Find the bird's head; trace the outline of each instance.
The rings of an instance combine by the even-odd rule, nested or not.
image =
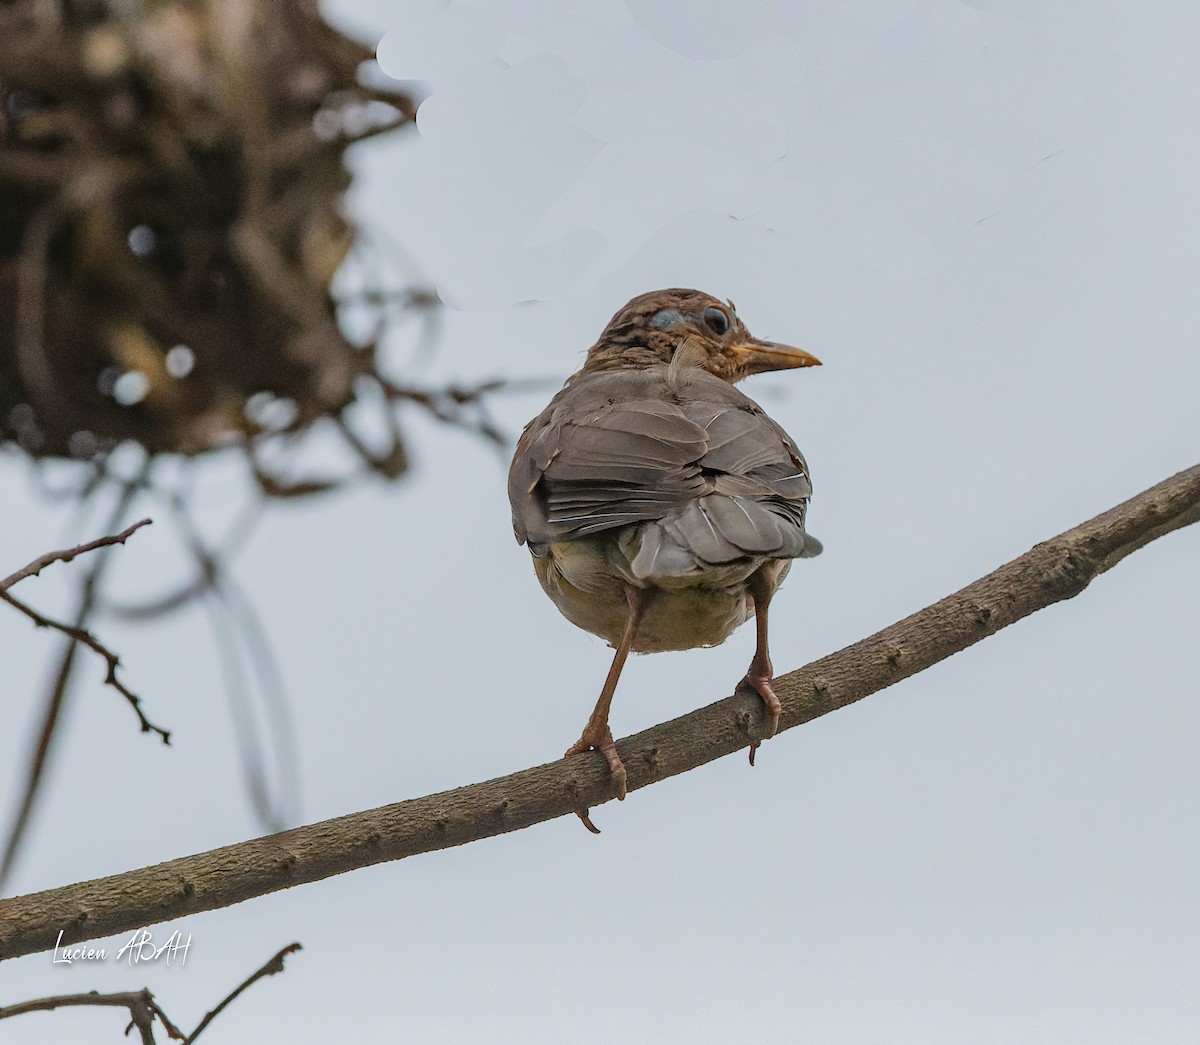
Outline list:
[[[819,360],[803,350],[752,336],[736,313],[732,302],[723,302],[700,291],[676,288],[651,292],[636,297],[615,314],[589,353],[583,371],[608,370],[679,363],[698,366],[731,383],[760,372],[819,365]]]

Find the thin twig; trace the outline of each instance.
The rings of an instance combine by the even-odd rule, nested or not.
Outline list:
[[[117,676],[117,669],[120,665],[120,657],[97,639],[89,630],[47,617],[1,588],[0,599],[26,615],[39,628],[48,628],[58,631],[73,641],[86,645],[106,661],[107,670],[104,682],[118,691],[132,707],[139,720],[141,731],[156,733],[166,745],[170,745],[170,732],[152,723],[146,716],[141,706],[141,701]]]
[[[155,1045],[152,1024],[155,1017],[160,1018],[171,1037],[179,1039],[184,1037],[164,1015],[147,988],[139,991],[123,992],[102,995],[95,991],[81,994],[55,996],[31,1000],[0,1008],[0,1019],[40,1011],[52,1011],[61,1007],[93,1006],[126,1008],[129,1012],[132,1026],[138,1029],[143,1045]]]
[[[439,388],[422,388],[397,384],[385,378],[374,375],[387,401],[408,401],[418,404],[441,422],[466,429],[482,436],[499,448],[506,450],[511,444],[511,439],[491,418],[487,411],[487,398],[502,390],[508,390],[509,383],[502,379],[489,379],[472,386],[449,385]]]
[[[68,563],[80,555],[100,548],[119,544],[123,545],[130,536],[139,529],[152,523],[152,519],[146,518],[133,524],[118,534],[103,537],[70,549],[46,553],[26,566],[0,581],[0,593],[6,592],[13,585],[26,578],[38,576],[43,569],[56,562]]]
[[[517,830],[614,799],[615,793],[606,761],[592,752],[494,779],[103,878],[0,902],[0,959],[53,948],[61,929],[66,944],[102,937],[212,909],[370,865],[442,849]],[[1076,595],[1135,548],[1200,519],[1200,468],[1199,464],[1035,548],[956,593],[851,646],[774,679],[782,705],[781,732],[848,705],[931,666],[1040,609]],[[761,698],[744,686],[735,695],[628,738],[617,744],[631,792],[743,749],[760,738],[764,716]]]
[[[0,892],[4,889],[22,843],[38,796],[49,754],[65,702],[79,643],[72,640],[65,646],[46,704],[42,723],[27,771],[24,793],[8,834],[0,864]],[[72,627],[85,629],[98,597],[98,586],[113,540],[108,545],[100,544],[94,565],[81,586],[80,600]],[[124,482],[106,529],[115,530],[149,477],[153,458],[147,457],[136,475]],[[81,552],[75,548],[71,556]]]
[[[58,1008],[89,1006],[127,1008],[130,1014],[131,1026],[138,1029],[143,1043],[154,1044],[152,1021],[159,1018],[170,1038],[191,1045],[217,1016],[240,995],[258,980],[284,971],[284,958],[301,949],[301,943],[294,942],[281,949],[262,966],[243,981],[207,1014],[190,1035],[185,1035],[169,1018],[148,989],[102,995],[95,991],[79,994],[55,996],[31,1000],[0,1008],[0,1019],[41,1011],[52,1011]]]
[[[191,1045],[218,1014],[247,989],[260,979],[270,975],[274,975],[284,971],[284,959],[290,954],[302,949],[300,942],[293,942],[280,950],[260,968],[248,977],[214,1008],[205,1015],[195,1030],[186,1039],[183,1045]]]

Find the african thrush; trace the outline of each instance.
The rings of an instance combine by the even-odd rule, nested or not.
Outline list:
[[[617,650],[595,709],[569,755],[595,748],[607,759],[619,799],[624,797],[627,777],[608,723],[612,697],[628,653],[678,650],[719,644],[753,614],[757,625],[757,647],[744,680],[761,696],[768,720],[762,735],[771,737],[779,724],[780,703],[773,689],[767,635],[768,606],[794,558],[818,555],[821,545],[804,531],[806,508],[812,491],[807,464],[789,435],[733,384],[751,374],[820,364],[803,350],[752,337],[730,304],[693,289],[667,289],[637,296],[616,314],[587,354],[585,364],[522,433],[510,470],[509,489],[516,539],[529,547],[541,587],[570,622],[607,640]]]

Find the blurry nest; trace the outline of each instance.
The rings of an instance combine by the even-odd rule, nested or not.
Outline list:
[[[416,391],[392,385],[377,369],[374,337],[354,345],[342,331],[331,283],[356,238],[340,204],[351,179],[344,156],[352,143],[414,122],[415,101],[397,88],[371,84],[372,50],[328,26],[313,0],[0,0],[0,445],[16,446],[31,458],[101,459],[116,445],[133,440],[149,454],[196,455],[234,443],[246,447],[266,492],[286,492],[257,463],[262,442],[305,432],[319,419],[330,419],[374,470],[394,478],[408,462],[390,407],[399,399],[414,400],[450,421],[477,406],[476,390]],[[370,384],[388,416],[386,446],[375,436],[373,449],[350,428],[346,415]],[[390,305],[428,313],[438,305],[434,293],[402,286],[389,295]]]
[[[388,378],[376,348],[402,321],[415,320],[418,352],[435,330],[439,299],[348,222],[341,205],[351,181],[345,154],[352,143],[414,123],[416,102],[373,67],[373,50],[340,34],[322,19],[315,0],[0,0],[0,450],[26,456],[44,479],[62,459],[82,462],[59,492],[86,505],[102,490],[116,502],[104,532],[115,532],[144,495],[169,505],[195,569],[194,580],[150,602],[118,605],[99,590],[105,546],[82,581],[72,623],[43,622],[77,640],[100,613],[154,618],[198,599],[212,609],[248,787],[264,823],[286,821],[285,798],[297,793],[281,677],[253,608],[224,567],[252,527],[263,497],[255,497],[220,541],[193,525],[193,468],[155,467],[163,458],[192,459],[229,446],[240,448],[263,494],[279,496],[320,492],[366,473],[398,478],[409,464],[396,413],[404,403],[503,443],[484,406],[498,381],[467,388],[417,388]],[[69,645],[61,655],[19,811],[0,859],[0,884],[25,832],[74,664]],[[310,436],[321,422],[341,438],[339,464],[328,476],[296,477],[314,458]],[[270,745],[285,783],[271,788],[263,751]],[[137,711],[142,728],[167,736]],[[263,710],[254,711],[253,689],[261,689]]]

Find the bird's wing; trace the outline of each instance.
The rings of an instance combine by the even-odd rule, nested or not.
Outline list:
[[[682,412],[705,428],[709,446],[698,462],[709,487],[703,495],[688,502],[625,540],[633,574],[642,577],[682,576],[701,570],[706,566],[732,562],[749,555],[792,558],[811,554],[804,526],[807,504],[812,492],[806,462],[788,435],[752,401],[727,385],[730,395],[708,395],[681,403]]]
[[[635,398],[597,402],[595,396],[573,395],[570,387],[522,434],[509,476],[509,490],[517,538],[536,547],[552,541],[573,539],[643,521],[657,519],[705,492],[706,484],[698,462],[708,445],[704,429],[684,415],[677,406],[654,399]]]
[[[628,549],[636,574],[687,573],[703,563],[715,564],[757,554],[789,558],[805,554],[804,513],[811,490],[805,462],[789,437],[749,399],[726,383],[706,374],[688,382],[681,395],[671,395],[664,377],[644,370],[600,375],[605,380],[571,385],[524,431],[510,472],[509,489],[517,537],[535,550],[546,544],[651,521],[659,525],[639,528],[639,547]]]

